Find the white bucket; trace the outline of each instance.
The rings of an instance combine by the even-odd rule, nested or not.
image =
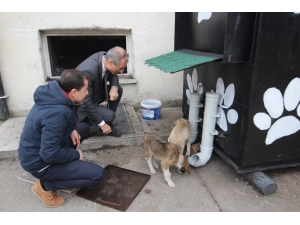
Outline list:
[[[160,113],[161,101],[154,99],[146,99],[148,100],[144,100],[141,102],[142,110],[142,115],[143,119],[148,120],[156,120],[160,118]]]

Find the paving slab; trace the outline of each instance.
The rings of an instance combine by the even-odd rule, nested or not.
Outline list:
[[[129,140],[120,142],[120,138],[106,137],[99,137],[85,140],[84,159],[104,166],[112,165],[150,175],[150,179],[125,212],[255,212],[300,212],[300,167],[279,170],[265,171],[266,175],[270,177],[278,186],[277,192],[269,196],[265,196],[240,175],[217,154],[213,152],[211,159],[203,167],[193,168],[191,173],[179,174],[175,167],[171,167],[172,179],[177,186],[171,189],[164,179],[162,170],[158,169],[155,175],[150,173],[145,157],[145,152],[140,143],[141,139],[145,132],[153,132],[162,136],[167,137],[171,130],[171,123],[182,116],[181,107],[162,108],[161,117],[158,121],[147,121],[143,120],[140,109],[135,109],[131,106],[125,105],[126,110],[133,132],[121,138]],[[56,208],[46,208],[31,191],[31,184],[17,178],[25,171],[21,168],[18,158],[8,154],[17,150],[18,140],[25,118],[20,118],[11,118],[0,125],[1,142],[0,177],[0,212],[120,212],[117,210],[82,198],[73,193],[58,191],[67,201],[66,205]],[[11,157],[1,158],[5,151],[10,152],[3,155]],[[268,217],[268,222],[274,217],[272,213],[272,218]]]
[[[23,129],[24,123],[26,119],[26,117],[17,117],[13,118],[10,118],[0,124],[0,158],[10,158],[17,157],[17,151],[19,144],[19,140],[21,133]]]
[[[279,187],[276,193],[270,196],[265,196],[260,193],[248,182],[239,175],[215,153],[205,166],[197,168],[192,168],[191,174],[186,173],[182,174],[178,173],[175,167],[171,167],[172,179],[177,186],[174,188],[170,188],[164,179],[162,170],[158,169],[155,175],[150,173],[145,157],[144,149],[140,146],[129,146],[120,148],[102,149],[83,152],[86,160],[97,162],[104,167],[108,165],[112,165],[142,173],[148,174],[152,176],[125,212],[300,212],[300,206],[299,202],[300,192],[299,184],[300,178],[300,169],[290,169],[278,171],[268,172],[268,176],[272,177]],[[1,187],[0,192],[0,212],[120,212],[117,210],[79,197],[74,193],[68,193],[59,191],[59,194],[66,198],[67,202],[65,205],[57,208],[47,208],[32,194],[30,189],[32,184],[19,180],[18,176],[24,172],[20,166],[17,158],[0,159],[0,183]],[[146,189],[151,190],[149,194]]]

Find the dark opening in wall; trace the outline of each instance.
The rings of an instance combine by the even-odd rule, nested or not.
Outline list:
[[[47,36],[47,41],[49,50],[49,54],[51,69],[52,76],[60,76],[63,70],[68,69],[74,69],[83,61],[88,57],[93,54],[100,51],[107,51],[114,46],[118,46],[123,47],[126,51],[126,35],[122,36]],[[124,73],[127,73],[127,68],[125,68]]]

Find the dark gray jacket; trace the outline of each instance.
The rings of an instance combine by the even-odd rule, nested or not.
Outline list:
[[[119,83],[118,76],[113,74],[107,69],[106,74],[104,79],[102,79],[102,56],[107,52],[99,52],[92,55],[85,60],[80,64],[78,65],[76,69],[82,71],[86,72],[90,77],[88,87],[88,94],[84,100],[82,104],[77,111],[78,119],[78,123],[88,116],[91,121],[95,124],[99,124],[104,120],[101,115],[98,114],[96,108],[100,103],[108,99],[107,80],[111,86],[115,86],[119,87]]]

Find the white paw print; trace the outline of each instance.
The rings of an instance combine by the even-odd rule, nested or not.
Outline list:
[[[209,20],[211,18],[212,14],[211,12],[198,12],[198,15],[197,20],[199,24],[202,20]]]
[[[297,109],[297,114],[300,118],[300,107],[299,103],[300,99],[300,78],[296,77],[289,83],[284,93],[284,98],[279,90],[273,87],[266,90],[264,94],[263,99],[264,105],[268,113],[261,112],[254,114],[253,121],[257,128],[261,130],[265,130],[269,129],[265,141],[266,145],[272,144],[276,140],[281,138],[295,133],[300,130],[300,121],[296,117],[291,115],[278,118],[283,115],[284,107],[287,111],[291,111]],[[280,118],[271,126],[272,118],[275,119]]]
[[[187,79],[188,89],[186,89],[186,95],[188,99],[188,105],[190,102],[190,94],[193,93],[199,93],[201,95],[203,92],[203,86],[201,82],[200,81],[197,85],[198,80],[197,82],[198,76],[197,71],[194,67],[193,73],[192,71],[192,76],[189,75],[191,74],[187,74]]]
[[[222,78],[218,78],[216,86],[216,93],[220,94],[219,102],[218,113],[221,116],[217,118],[217,123],[219,126],[223,131],[227,131],[228,130],[227,121],[231,124],[235,124],[236,123],[238,119],[238,115],[237,111],[233,109],[229,109],[227,112],[227,120],[223,108],[227,109],[233,104],[235,93],[235,88],[233,83],[229,84],[225,91],[224,83]]]

